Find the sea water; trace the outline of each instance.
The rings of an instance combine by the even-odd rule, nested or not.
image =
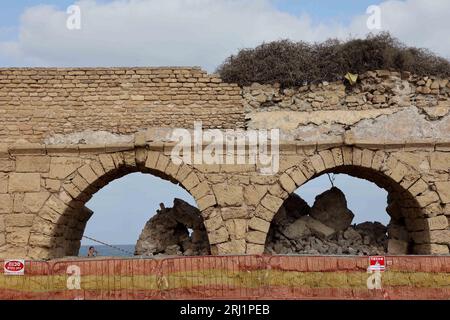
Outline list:
[[[114,245],[114,247],[117,247],[125,251],[130,252],[128,253],[124,252],[105,245],[82,245],[80,248],[79,252],[79,256],[82,257],[86,257],[87,255],[88,250],[90,246],[94,246],[95,250],[98,252],[97,256],[120,256],[124,257],[133,256],[134,251],[135,249],[135,245]]]

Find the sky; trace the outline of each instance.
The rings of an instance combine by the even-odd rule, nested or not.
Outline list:
[[[18,67],[37,66],[44,67],[109,66],[200,66],[212,74],[225,58],[243,48],[253,47],[265,41],[284,39],[311,41],[322,41],[330,37],[344,39],[351,37],[362,37],[371,32],[388,31],[408,45],[425,47],[445,57],[450,58],[450,0],[339,0],[122,0],[16,0],[2,2],[0,13],[0,67]],[[127,244],[134,243],[148,218],[155,212],[161,201],[170,207],[175,196],[193,202],[192,198],[180,187],[149,175],[133,174],[115,181],[98,192],[88,204],[95,213],[88,224],[86,234],[112,244]],[[356,222],[385,219],[386,193],[369,182],[339,175],[335,183],[346,193],[350,209],[354,211]],[[326,176],[310,182],[297,191],[312,205],[315,196],[331,187]],[[80,29],[69,29],[66,22],[73,17],[66,9],[74,4],[80,7]],[[369,15],[366,10],[374,4],[379,7],[379,29],[370,29],[366,26]]]
[[[58,0],[17,0],[7,2],[0,11],[0,66],[165,66],[169,65],[188,66],[200,66],[212,73],[225,58],[243,48],[256,46],[262,42],[288,38],[292,40],[321,41],[331,37],[344,38],[365,36],[369,32],[389,31],[407,44],[428,48],[445,57],[450,57],[450,18],[450,0],[388,0],[384,1],[370,0],[203,0],[82,0],[78,1]],[[380,29],[369,29],[366,24],[369,17],[365,10],[372,5],[378,5],[380,10]],[[67,20],[73,17],[65,11],[71,3],[80,7],[80,29],[67,29]]]

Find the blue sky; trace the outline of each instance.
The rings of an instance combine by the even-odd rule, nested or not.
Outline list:
[[[363,13],[371,5],[376,5],[383,1],[371,0],[346,0],[342,1],[306,0],[274,0],[274,5],[279,9],[290,13],[296,15],[308,14],[312,18],[315,23],[320,23],[326,21],[335,21],[349,23],[351,18],[356,15]]]
[[[77,1],[61,0],[19,0],[10,2],[0,10],[0,66],[81,66],[198,65],[211,72],[228,56],[242,48],[256,46],[262,42],[288,38],[294,40],[321,41],[331,37],[336,38],[361,37],[370,32],[388,31],[409,45],[428,48],[445,57],[450,57],[450,42],[444,41],[450,32],[450,22],[448,16],[450,1],[446,0],[343,0],[200,0],[196,1],[178,0],[81,0]],[[81,5],[81,30],[68,30],[65,25],[68,18],[66,8],[73,3]],[[368,17],[366,10],[370,5],[379,5],[381,16],[381,30],[369,30],[366,24]]]
[[[340,0],[213,0],[186,1],[182,0],[133,0],[103,1],[81,0],[82,26],[80,30],[67,30],[66,25],[66,7],[78,1],[60,0],[17,0],[4,2],[0,14],[0,67],[27,66],[154,66],[169,65],[200,66],[211,73],[228,56],[245,47],[252,47],[262,42],[287,38],[294,40],[319,41],[332,37],[364,36],[368,33],[366,8],[371,5],[379,5],[381,12],[381,30],[387,30],[407,44],[428,48],[446,57],[450,57],[450,43],[447,38],[450,33],[450,0]],[[86,234],[107,242],[117,244],[134,243],[145,223],[163,201],[169,207],[175,196],[193,202],[192,198],[180,187],[148,175],[133,174],[113,182],[98,192],[87,205],[96,212],[88,224]],[[368,182],[339,175],[335,183],[347,195],[349,206],[356,216],[355,222],[370,220],[380,220],[387,223],[385,211],[387,193]],[[327,177],[321,177],[301,187],[299,194],[312,205],[314,197],[330,187]]]

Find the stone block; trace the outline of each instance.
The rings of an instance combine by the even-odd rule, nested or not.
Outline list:
[[[188,191],[197,186],[200,182],[197,176],[194,172],[191,172],[182,182],[183,185]]]
[[[344,165],[344,160],[342,150],[341,148],[335,148],[331,150],[334,160],[334,162],[336,166],[340,166]]]
[[[11,160],[7,159],[0,159],[0,172],[10,172],[15,170],[15,162]]]
[[[28,243],[30,232],[30,227],[7,227],[6,240],[8,244],[12,245],[16,245],[21,247],[25,247]]]
[[[253,206],[257,206],[261,200],[267,192],[268,187],[261,185],[254,185],[253,184],[246,186],[244,189],[244,195],[245,203],[248,205]]]
[[[166,169],[169,164],[170,160],[168,157],[162,154],[160,154],[158,158],[157,162],[155,166],[155,169],[160,171],[161,172],[165,172]]]
[[[444,230],[448,228],[449,226],[448,220],[446,216],[445,215],[442,215],[434,217],[427,219],[425,219],[425,224],[428,230]]]
[[[280,176],[280,180],[279,180],[282,187],[286,192],[291,193],[296,190],[296,185],[294,181],[288,174],[284,173]]]
[[[235,219],[242,218],[246,218],[249,216],[249,212],[247,208],[245,207],[224,207],[226,208],[221,208],[221,213],[224,220]]]
[[[352,160],[353,164],[353,165],[357,166],[361,166],[362,162],[362,150],[358,148],[353,148]]]
[[[24,197],[24,202],[23,207],[26,213],[37,213],[41,209],[45,202],[49,197],[50,195],[48,192],[44,191],[43,192],[31,193],[26,193]]]
[[[402,180],[409,171],[409,169],[403,164],[399,162],[397,164],[394,169],[393,167],[391,174],[390,175],[390,176],[394,181],[399,182]]]
[[[423,244],[419,245],[415,245],[414,248],[414,252],[415,254],[424,255],[430,255],[428,254],[435,255],[448,255],[449,253],[449,248],[447,245],[431,244]]]
[[[261,244],[247,243],[247,247],[246,254],[253,255],[259,255],[264,253],[265,246]]]
[[[404,255],[408,254],[408,243],[409,242],[395,239],[389,239],[388,242],[388,254],[393,255]]]
[[[204,224],[207,230],[210,232],[218,229],[224,225],[224,222],[221,215],[217,213],[218,214],[212,214],[209,218],[204,221]]]
[[[433,203],[441,201],[440,200],[438,195],[436,192],[428,190],[424,193],[418,196],[416,196],[417,204],[418,202],[419,206],[423,208],[428,206]]]
[[[245,254],[246,252],[246,243],[245,239],[232,239],[231,241],[217,244],[218,253],[221,255],[240,254]]]
[[[89,164],[87,164],[78,169],[78,173],[90,184],[94,183],[98,178],[96,174],[93,170]]]
[[[72,157],[52,157],[50,161],[50,169],[48,178],[55,179],[64,179],[74,172],[82,165],[82,161],[80,158]]]
[[[115,164],[113,159],[111,155],[109,154],[101,154],[100,156],[99,154],[99,159],[102,165],[105,172],[110,172],[110,171],[115,169]]]
[[[229,240],[229,235],[227,230],[226,227],[222,227],[209,233],[208,234],[210,245],[226,242]]]
[[[256,217],[252,217],[254,218],[251,218],[248,224],[249,228],[255,230],[260,231],[266,233],[268,232],[270,227],[270,223],[263,219]]]
[[[443,203],[448,204],[446,203],[450,203],[450,181],[447,181],[443,182],[435,182],[435,185],[440,198],[442,202]]]
[[[256,244],[260,244],[264,245],[266,240],[267,233],[259,231],[249,231],[246,236],[246,238],[247,242]]]
[[[35,246],[37,246],[47,248],[51,248],[54,244],[55,246],[55,238],[50,236],[38,233],[31,233],[30,238],[30,244],[32,244]]]
[[[224,221],[230,236],[231,238],[232,239],[244,239],[248,228],[247,220],[245,219],[233,219],[231,220]]]
[[[46,179],[45,182],[45,186],[48,191],[53,192],[57,192],[60,190],[61,184],[60,180],[54,179]]]
[[[10,214],[5,217],[5,223],[7,227],[7,228],[12,227],[30,227],[32,226],[35,215],[31,214]]]
[[[350,147],[345,146],[347,147],[342,147],[343,163],[345,165],[352,165],[353,163],[353,149]]]
[[[422,193],[423,193],[429,189],[429,187],[427,183],[421,179],[417,180],[408,190],[411,194],[412,196],[416,196]]]
[[[333,153],[329,150],[325,150],[320,152],[319,153],[319,154],[323,160],[324,164],[326,169],[334,168],[336,165],[333,155]]]
[[[437,170],[448,171],[450,167],[450,153],[440,152],[435,152],[430,155],[430,159],[431,169],[433,170]]]
[[[307,179],[303,173],[299,168],[295,167],[288,170],[287,173],[292,179],[295,183],[297,187],[300,186],[307,181]]]
[[[242,186],[223,184],[219,184],[217,185],[213,185],[213,190],[217,200],[217,203],[221,206],[241,206],[244,201],[244,194]]]
[[[268,194],[266,194],[264,198],[261,201],[261,205],[272,212],[277,212],[283,203],[283,200],[275,196]]]
[[[316,173],[320,173],[325,170],[325,167],[324,162],[321,156],[317,154],[311,157],[310,158],[311,163]]]
[[[10,173],[9,178],[8,188],[9,192],[36,192],[40,191],[41,185],[41,179],[39,173]]]
[[[12,195],[8,194],[0,194],[0,213],[12,213],[13,211],[13,199]]]
[[[8,191],[8,175],[4,173],[0,173],[0,194],[9,192]]]
[[[204,210],[217,204],[216,200],[214,196],[215,195],[207,195],[197,200],[197,204],[200,211],[204,211]]]
[[[30,172],[35,173],[40,172],[44,173],[49,171],[50,167],[50,157],[48,156],[41,156],[37,155],[35,156],[17,156],[16,161],[16,172]]]
[[[373,167],[372,166],[372,162],[374,154],[374,152],[370,150],[366,149],[362,150],[361,162],[361,166],[369,168]]]
[[[203,181],[196,186],[190,189],[190,192],[195,199],[199,199],[205,196],[210,192],[210,188],[207,182],[205,181]]]

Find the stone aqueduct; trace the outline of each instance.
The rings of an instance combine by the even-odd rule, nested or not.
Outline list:
[[[254,85],[242,88],[234,84],[223,83],[220,79],[197,68],[97,68],[93,69],[0,69],[0,257],[45,259],[77,254],[86,223],[93,213],[84,205],[97,191],[111,181],[131,172],[149,173],[181,185],[194,197],[203,216],[213,254],[262,254],[272,218],[288,196],[304,183],[324,173],[344,173],[371,181],[388,191],[388,211],[393,223],[405,229],[409,235],[405,243],[391,243],[389,251],[394,254],[448,254],[450,242],[450,86],[448,80],[387,71],[373,71],[360,76],[360,82],[354,87],[347,87],[341,82],[315,84],[293,89],[282,89],[275,85]],[[202,120],[204,128],[236,129],[281,128],[280,171],[272,176],[259,174],[257,165],[175,165],[169,156],[174,144],[163,134],[173,127],[191,128],[195,120]]]

